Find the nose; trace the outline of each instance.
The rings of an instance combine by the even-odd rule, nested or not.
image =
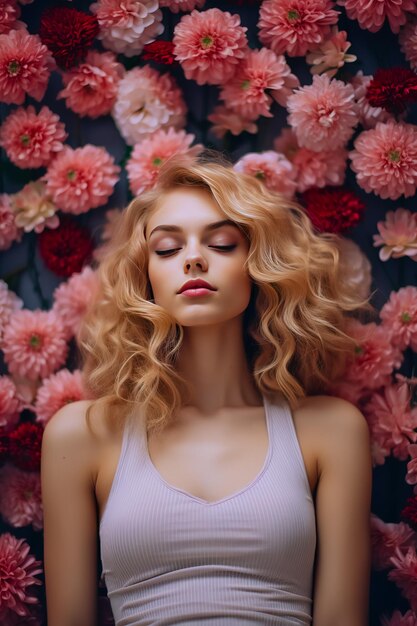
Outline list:
[[[203,271],[207,271],[207,262],[205,258],[201,253],[199,249],[193,247],[193,250],[190,249],[186,256],[184,263],[184,270],[186,274],[193,269],[197,268]]]

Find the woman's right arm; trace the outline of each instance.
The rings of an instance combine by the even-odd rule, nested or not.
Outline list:
[[[95,455],[92,437],[88,432],[85,417],[89,401],[80,401],[68,404],[59,410],[47,424],[43,435],[41,463],[41,483],[44,518],[44,561],[48,626],[95,626],[97,622],[97,530],[98,526],[93,473]]]

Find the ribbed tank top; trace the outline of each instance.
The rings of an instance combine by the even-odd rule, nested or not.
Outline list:
[[[313,569],[316,544],[316,529],[314,504],[289,405],[280,393],[263,399],[269,442],[267,456],[259,473],[246,487],[217,501],[207,502],[171,485],[159,474],[148,453],[146,430],[143,423],[139,436],[132,433],[128,421],[124,430],[121,451],[115,475],[99,527],[101,560],[104,578],[116,626],[221,625],[311,625]]]

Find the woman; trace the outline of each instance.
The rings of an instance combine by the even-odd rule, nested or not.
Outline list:
[[[337,236],[315,233],[302,208],[266,190],[260,181],[234,171],[227,163],[176,159],[165,164],[155,189],[133,200],[123,213],[99,268],[99,287],[78,338],[84,361],[84,380],[94,400],[70,403],[55,414],[45,429],[42,451],[42,485],[45,525],[45,560],[48,626],[93,626],[96,622],[98,547],[116,625],[221,624],[261,624],[334,626],[366,626],[370,559],[369,534],[371,463],[368,427],[361,413],[350,403],[322,392],[339,375],[356,344],[342,331],[349,312],[371,309],[356,296],[338,271]]]

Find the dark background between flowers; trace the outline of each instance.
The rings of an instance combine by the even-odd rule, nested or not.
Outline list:
[[[194,81],[186,80],[180,67],[154,65],[158,70],[172,72],[182,90],[189,110],[186,130],[195,134],[196,141],[225,152],[234,162],[245,153],[272,149],[273,140],[286,124],[286,110],[275,103],[272,108],[273,118],[260,118],[258,122],[259,133],[252,135],[245,132],[237,137],[228,134],[224,140],[217,140],[209,130],[210,125],[206,118],[217,102],[219,88],[212,86],[198,86]],[[386,301],[391,291],[409,285],[417,285],[417,263],[405,258],[384,263],[379,260],[378,251],[372,244],[372,235],[377,232],[376,222],[382,219],[387,211],[402,206],[412,211],[417,211],[417,199],[382,200],[372,194],[367,194],[356,185],[354,174],[348,169],[345,184],[359,195],[367,206],[364,218],[357,227],[344,235],[355,241],[371,262],[373,279],[372,289],[376,291],[372,302],[379,310]],[[52,307],[52,293],[61,280],[45,267],[39,255],[36,244],[37,235],[33,232],[24,235],[20,243],[16,243],[7,251],[0,253],[0,276],[24,302],[24,306],[30,309]],[[60,74],[56,70],[51,76],[46,94],[41,104],[28,97],[23,105],[33,104],[38,111],[43,103],[60,116],[69,134],[66,143],[75,148],[90,143],[105,147],[119,165],[123,165],[130,151],[124,142],[110,115],[95,119],[81,118],[67,108],[62,100],[55,98],[62,86]],[[361,69],[366,74],[373,74],[377,68],[409,67],[399,48],[397,36],[392,33],[387,24],[376,34],[360,29],[357,22],[348,20],[340,7],[339,30],[347,30],[351,48],[348,52],[357,55],[357,61],[345,66],[336,78],[350,75]],[[400,522],[400,513],[413,489],[404,482],[406,464],[388,456],[384,465],[374,468],[372,511],[385,522]],[[404,612],[410,607],[394,583],[387,580],[386,572],[371,572],[370,612],[370,626],[379,626],[382,613],[390,615],[395,608]],[[104,222],[104,213],[108,208],[123,208],[131,198],[124,170],[107,205],[76,217],[77,223],[88,228],[97,244],[100,240],[100,229]],[[242,24],[248,28],[247,36],[251,47],[261,47],[257,38],[258,2],[215,2],[208,0],[203,9],[216,7],[240,14]],[[21,189],[25,183],[38,178],[46,170],[21,170],[13,165],[2,150],[0,166],[0,193],[13,193]],[[30,34],[38,33],[40,14],[45,8],[53,6],[71,6],[81,10],[88,10],[90,2],[51,2],[34,0],[33,4],[22,7],[21,19],[27,24]],[[27,541],[37,559],[43,560],[43,536],[41,531],[33,531],[31,526],[20,528],[10,527],[0,519],[0,533],[9,532]],[[287,57],[287,61],[303,85],[311,83],[311,76],[304,58]],[[181,17],[163,8],[165,30],[160,39],[172,39],[174,27]],[[407,349],[401,372],[409,377],[417,372],[417,355]],[[145,63],[138,56],[130,58],[119,55],[119,59],[128,69]],[[15,106],[0,105],[0,124]],[[408,111],[407,122],[417,123],[417,106]],[[68,364],[70,369],[74,367],[75,347],[72,343]],[[33,420],[34,416],[27,410],[22,420]],[[6,366],[1,362],[0,374],[6,373]],[[40,600],[44,603],[43,587]]]

